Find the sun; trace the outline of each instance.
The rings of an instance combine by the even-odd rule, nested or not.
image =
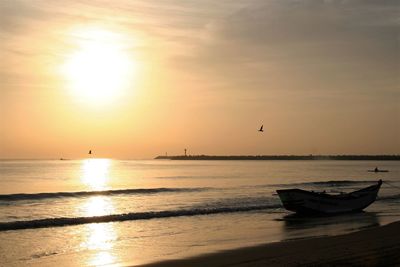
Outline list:
[[[97,28],[85,28],[74,31],[71,35],[77,44],[77,48],[67,56],[65,63],[62,67],[62,72],[66,79],[68,87],[76,98],[87,103],[100,104],[109,102],[121,96],[124,92],[131,84],[136,72],[136,65],[131,55],[126,52],[123,36],[117,33]]]

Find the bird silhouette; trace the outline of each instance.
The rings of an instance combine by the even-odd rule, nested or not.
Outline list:
[[[92,154],[92,152],[93,151],[89,150],[88,154]]]
[[[263,129],[263,124],[258,131],[261,132],[265,131]]]

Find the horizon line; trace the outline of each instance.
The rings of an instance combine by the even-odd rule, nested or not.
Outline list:
[[[266,154],[250,155],[242,154],[220,155],[217,154],[215,155],[198,154],[194,155],[159,155],[155,157],[151,158],[129,158],[107,157],[87,157],[65,158],[62,157],[58,158],[0,158],[0,162],[2,160],[83,160],[92,158],[95,159],[101,159],[124,160],[151,160],[165,158],[188,157],[186,158],[195,157],[400,157],[400,153],[395,154]]]

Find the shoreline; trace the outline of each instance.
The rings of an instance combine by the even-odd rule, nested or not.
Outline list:
[[[400,221],[385,225],[366,229],[342,235],[310,238],[277,242],[242,248],[201,255],[185,259],[169,260],[142,265],[142,267],[167,267],[174,266],[178,267],[189,266],[193,267],[202,266],[239,266],[243,267],[264,266],[322,266],[389,266],[400,265],[400,239],[398,235],[400,231]]]

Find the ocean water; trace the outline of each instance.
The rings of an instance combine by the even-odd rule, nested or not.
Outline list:
[[[114,266],[137,265],[169,259],[173,259],[264,243],[345,233],[392,222],[400,219],[400,163],[395,161],[181,161],[159,160],[137,161],[102,159],[92,159],[79,160],[6,160],[0,161],[0,266]],[[374,184],[379,179],[385,181],[375,202],[363,212],[330,217],[300,218],[283,209],[275,190],[285,188],[302,188],[316,191],[347,192]],[[386,173],[371,173],[366,170],[376,168],[391,170]]]

